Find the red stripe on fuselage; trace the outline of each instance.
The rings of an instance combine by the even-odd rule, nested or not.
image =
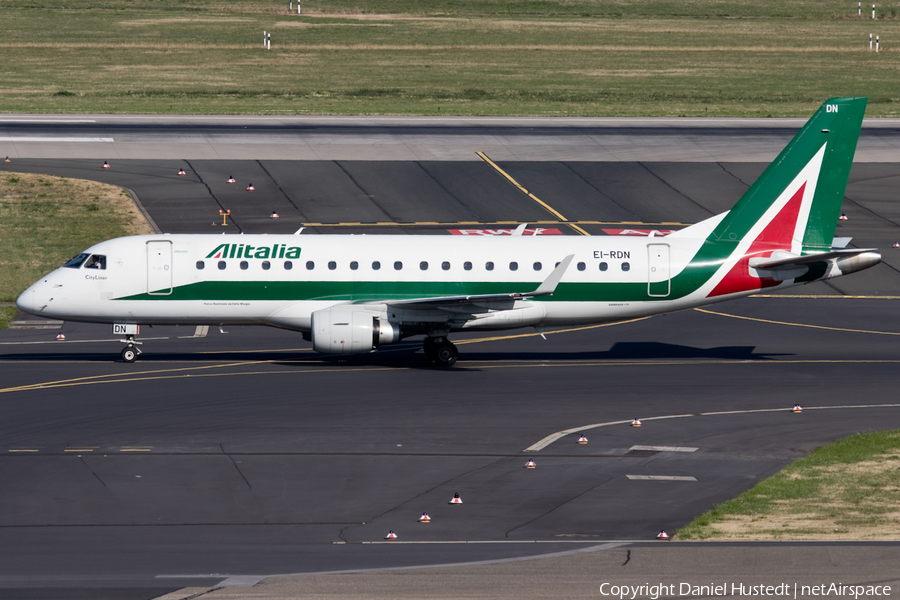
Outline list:
[[[804,183],[795,194],[756,238],[746,253],[734,266],[707,297],[711,297],[777,286],[781,283],[771,278],[758,278],[751,275],[749,269],[749,259],[758,256],[768,257],[775,250],[791,250],[792,240],[803,199],[806,183]]]

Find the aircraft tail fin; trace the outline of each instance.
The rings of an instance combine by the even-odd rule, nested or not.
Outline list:
[[[761,243],[798,254],[830,251],[834,232],[853,160],[867,102],[867,98],[835,98],[826,101],[716,227],[709,239],[724,242],[750,239],[753,244]]]

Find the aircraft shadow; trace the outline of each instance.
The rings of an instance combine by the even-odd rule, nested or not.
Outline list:
[[[758,353],[753,346],[728,346],[705,348],[655,342],[618,342],[607,350],[585,351],[478,351],[466,345],[459,346],[460,358],[456,366],[462,368],[470,362],[531,361],[606,361],[629,360],[688,360],[763,361],[794,354],[784,353]],[[174,353],[146,351],[138,358],[138,363],[190,363],[267,361],[284,366],[310,365],[351,366],[374,366],[390,368],[434,368],[421,351],[421,342],[416,340],[387,347],[373,353],[343,357],[320,355],[312,352],[246,351],[241,350],[197,353],[180,352]],[[64,352],[22,353],[0,355],[0,362],[31,361],[36,359],[62,363],[76,361],[90,363],[121,362],[117,352],[98,353]]]

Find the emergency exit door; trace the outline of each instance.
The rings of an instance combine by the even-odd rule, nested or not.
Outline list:
[[[648,295],[652,297],[667,297],[670,293],[670,247],[666,244],[648,244]]]
[[[167,295],[172,293],[172,242],[167,240],[159,241],[147,241],[147,273],[148,295]]]

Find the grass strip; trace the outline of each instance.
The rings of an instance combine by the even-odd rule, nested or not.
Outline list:
[[[857,434],[819,448],[749,490],[701,515],[677,532],[678,539],[719,540],[839,540],[900,539],[900,430]]]
[[[878,19],[856,17],[856,4],[834,0],[699,0],[688,2],[657,0],[372,0],[307,0],[300,16],[267,0],[243,0],[224,4],[207,0],[166,0],[138,5],[117,0],[3,0],[5,35],[0,44],[0,100],[5,112],[54,113],[539,115],[636,116],[807,116],[828,97],[862,95],[871,98],[867,116],[900,116],[900,79],[895,75],[900,23],[895,6],[878,3]],[[882,53],[868,51],[869,33],[880,35]],[[262,31],[272,34],[272,50],[263,49]]]
[[[0,177],[0,302],[14,302],[18,295],[39,278],[90,246],[103,240],[126,235],[151,233],[150,228],[123,188],[92,181],[26,173],[1,172]],[[15,313],[15,308],[4,307],[0,314],[0,329],[7,328]]]

